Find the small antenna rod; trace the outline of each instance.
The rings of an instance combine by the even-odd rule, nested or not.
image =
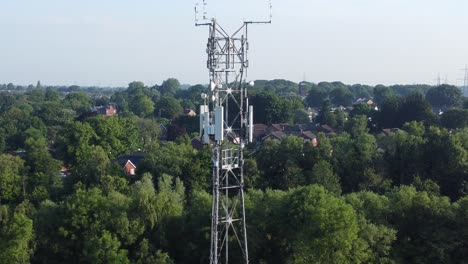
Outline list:
[[[213,18],[209,18],[207,8],[208,4],[207,0],[202,0],[201,6],[201,12],[200,9],[200,5],[199,0],[195,0],[195,25],[198,26],[207,26],[211,25],[211,20],[215,19]],[[272,11],[273,7],[272,4],[272,0],[268,0],[269,8],[269,17],[267,21],[260,20],[258,21],[244,21],[244,24],[271,24],[272,22],[272,15],[273,17]],[[200,11],[202,14],[202,18],[199,17]],[[201,19],[202,23],[199,23]]]

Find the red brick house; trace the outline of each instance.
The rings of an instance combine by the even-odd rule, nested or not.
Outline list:
[[[97,113],[100,115],[111,117],[112,116],[117,116],[118,114],[117,108],[116,104],[110,103],[112,104],[108,104],[105,108],[104,106],[100,106],[96,107]]]
[[[141,162],[145,159],[145,154],[140,152],[138,152],[131,155],[120,156],[116,161],[122,167],[124,171],[127,176],[136,176],[137,174],[137,168]]]
[[[126,164],[124,166],[124,168],[123,168],[127,176],[135,176],[136,174],[136,169],[137,167],[129,160],[127,160]]]

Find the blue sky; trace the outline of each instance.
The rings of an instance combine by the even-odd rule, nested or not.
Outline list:
[[[283,78],[300,82],[305,74],[307,81],[342,81],[346,83],[383,84],[435,83],[438,74],[452,84],[462,84],[463,73],[462,69],[468,62],[468,0],[301,0],[273,1],[273,25],[251,27],[250,44],[251,48],[249,76],[253,79],[266,79]],[[40,80],[44,84],[123,86],[134,80],[140,80],[150,85],[157,84],[170,77],[176,77],[183,83],[206,83],[208,76],[205,66],[205,47],[208,34],[207,28],[194,27],[194,0],[163,1],[154,0],[0,0],[0,83],[31,84]],[[263,0],[207,0],[209,16],[215,17],[227,28],[232,29],[240,25],[243,19],[268,17],[268,2]]]

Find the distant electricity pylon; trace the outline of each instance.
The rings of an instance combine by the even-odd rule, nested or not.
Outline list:
[[[230,259],[236,263],[249,263],[244,195],[244,156],[243,151],[246,145],[253,141],[253,106],[248,104],[248,88],[254,86],[253,82],[247,83],[247,69],[249,65],[247,54],[249,48],[247,38],[249,24],[262,24],[271,23],[271,0],[270,2],[270,21],[252,21],[246,22],[233,34],[228,34],[218,23],[216,19],[208,19],[206,10],[207,2],[203,0],[201,4],[196,3],[195,10],[195,26],[209,26],[209,37],[206,51],[208,55],[207,66],[209,70],[209,94],[202,94],[205,103],[200,106],[200,135],[202,142],[213,146],[212,157],[212,196],[210,264],[228,263]]]
[[[436,85],[439,86],[441,85],[441,80],[440,73],[438,73],[438,75],[436,79],[433,80],[436,81]]]

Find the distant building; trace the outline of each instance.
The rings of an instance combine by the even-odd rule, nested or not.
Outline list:
[[[304,131],[297,137],[300,137],[304,139],[304,143],[308,143],[312,144],[313,147],[317,147],[318,145],[318,143],[316,135],[310,131]]]
[[[196,112],[194,110],[190,109],[185,109],[184,112],[185,115],[188,116],[194,117],[196,116]]]
[[[267,135],[262,138],[262,141],[264,141],[268,139],[276,140],[280,141],[288,136],[287,134],[282,131],[274,131]]]
[[[311,144],[315,147],[318,146],[318,141],[316,135],[311,131],[316,131],[317,127],[312,124],[301,124],[291,125],[287,123],[280,123],[268,126],[264,124],[254,124],[254,140],[257,144],[261,144],[263,142],[268,139],[281,141],[283,139],[289,136],[294,136],[302,138],[304,140],[304,144]]]
[[[118,157],[117,161],[120,166],[122,166],[122,167],[124,171],[127,176],[136,176],[137,170],[137,165],[138,167],[143,160],[144,160],[145,156],[142,152],[138,152],[131,155],[126,155]]]
[[[116,104],[110,103],[112,104],[108,104],[105,108],[104,106],[99,106],[95,107],[95,109],[97,112],[97,114],[110,117],[112,116],[116,116],[118,115],[117,106]]]
[[[307,83],[305,82],[300,82],[298,85],[298,95],[304,97],[306,97],[308,95],[309,91],[308,86],[307,88]]]
[[[256,140],[262,137],[269,132],[267,131],[268,127],[268,126],[264,124],[258,123],[259,124],[254,124],[253,132],[253,136],[254,140]]]
[[[382,130],[383,134],[386,136],[390,136],[390,135],[398,132],[399,131],[401,130],[398,128],[385,128],[383,129]]]
[[[319,131],[324,132],[326,134],[334,133],[335,131],[335,129],[334,129],[328,125],[322,125],[319,127]]]

